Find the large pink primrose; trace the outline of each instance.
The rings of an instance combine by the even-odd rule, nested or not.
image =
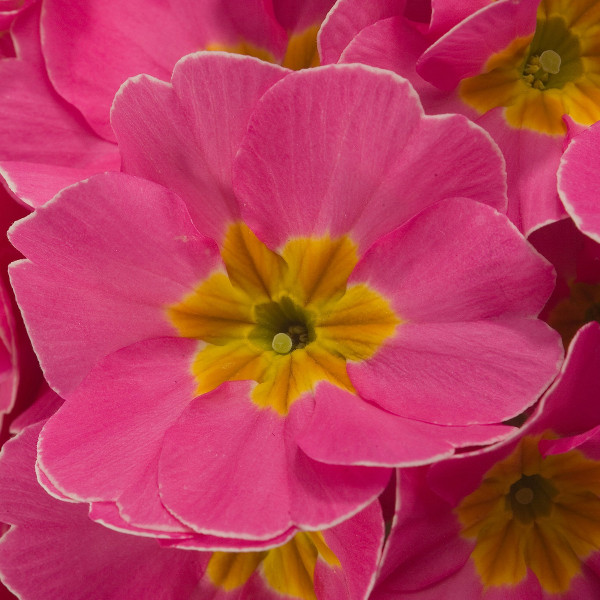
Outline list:
[[[464,114],[489,131],[502,150],[507,164],[509,197],[508,216],[526,235],[546,223],[565,217],[564,209],[556,193],[555,176],[563,150],[570,136],[581,128],[590,125],[600,118],[600,94],[596,74],[600,66],[597,57],[597,28],[600,21],[600,4],[583,0],[564,2],[556,0],[501,0],[488,3],[457,24],[441,38],[437,38],[461,11],[449,10],[441,21],[435,22],[439,13],[434,3],[430,29],[425,31],[401,15],[382,18],[358,32],[349,44],[338,48],[341,62],[357,62],[390,69],[410,80],[418,91],[427,114],[458,112]],[[477,3],[464,3],[463,8],[476,8]]]
[[[201,552],[160,547],[156,540],[118,533],[88,519],[87,506],[60,501],[47,494],[37,482],[35,471],[36,441],[41,425],[26,428],[16,439],[7,443],[0,458],[0,519],[12,526],[0,543],[0,575],[4,583],[23,600],[47,600],[51,598],[121,600],[148,598],[167,600],[240,600],[244,599],[281,600],[365,600],[372,585],[383,539],[383,523],[377,501],[346,522],[323,532],[300,533],[287,544],[257,552]]]
[[[14,24],[11,32],[17,52],[16,58],[0,61],[0,112],[0,172],[10,190],[24,203],[34,207],[42,204],[64,187],[96,173],[119,170],[120,163],[109,115],[114,94],[128,77],[144,73],[169,81],[174,64],[184,55],[204,49],[250,54],[293,70],[318,65],[317,36],[320,25],[332,4],[333,0],[315,0],[300,2],[286,0],[262,1],[215,0],[166,2],[154,0],[72,2],[68,0],[43,0],[24,10]]]
[[[38,471],[47,488],[57,495],[92,503],[119,527],[178,536],[186,532],[265,541],[297,528],[316,530],[341,521],[370,503],[385,487],[393,465],[423,464],[453,454],[454,448],[489,443],[512,431],[501,423],[529,407],[556,375],[562,356],[558,335],[535,318],[553,288],[553,271],[499,211],[506,203],[502,157],[487,135],[462,116],[426,117],[410,84],[390,72],[358,66],[329,66],[281,76],[283,69],[248,57],[208,52],[186,58],[176,65],[170,85],[145,76],[128,81],[116,97],[112,118],[126,173],[100,175],[67,189],[12,229],[12,240],[28,259],[14,264],[10,275],[47,380],[66,402],[44,427],[39,442]],[[261,97],[250,116],[246,97]]]
[[[579,331],[572,343],[560,376],[544,397],[531,420],[515,435],[493,447],[426,467],[399,471],[399,507],[388,542],[372,600],[424,600],[453,599],[518,600],[577,600],[597,598],[600,590],[600,406],[597,400],[600,393],[600,324],[591,322]]]

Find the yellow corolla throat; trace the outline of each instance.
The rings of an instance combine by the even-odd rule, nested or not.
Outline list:
[[[549,432],[543,436],[525,437],[511,455],[498,463],[487,472],[479,488],[463,500],[456,511],[462,526],[462,536],[477,539],[471,556],[484,586],[515,585],[525,579],[528,569],[534,573],[543,589],[549,593],[561,593],[569,590],[571,579],[581,571],[581,560],[600,548],[600,462],[589,459],[578,450],[542,457],[538,449],[539,439],[555,437]]]
[[[211,43],[206,46],[206,50],[213,51],[222,51],[255,57],[266,62],[275,63],[280,62],[281,65],[292,70],[299,70],[319,66],[320,60],[317,45],[317,35],[321,25],[317,24],[308,28],[301,32],[289,35],[288,43],[285,54],[282,60],[278,61],[268,50],[258,47],[246,41],[242,41],[237,44],[231,45],[216,43]]]
[[[316,600],[314,589],[314,572],[318,560],[322,560],[331,567],[340,567],[340,563],[333,551],[329,548],[320,532],[302,532],[297,534],[287,543],[279,547],[259,552],[214,552],[208,564],[207,575],[213,584],[228,591],[236,589],[244,585],[256,570],[260,572],[263,579],[271,588],[285,596],[289,596],[303,600]]]
[[[600,323],[600,284],[593,284],[571,281],[569,283],[570,295],[558,303],[550,313],[547,320],[549,325],[558,331],[561,335],[565,349],[580,328],[587,323],[595,321]]]
[[[590,125],[600,119],[600,2],[596,0],[541,0],[538,10],[536,30],[532,36],[515,39],[507,48],[491,57],[482,74],[463,80],[459,88],[461,99],[482,113],[497,107],[505,107],[505,119],[514,128],[525,128],[548,134],[563,135],[566,130],[562,117],[565,113],[578,123]]]
[[[252,390],[252,400],[260,407],[273,409],[282,415],[286,415],[291,404],[303,394],[312,390],[319,381],[327,381],[343,389],[354,391],[346,370],[346,360],[358,361],[370,358],[387,338],[393,334],[400,320],[383,297],[364,283],[347,286],[347,280],[358,260],[355,244],[347,237],[296,238],[287,242],[279,254],[271,251],[243,224],[233,224],[227,231],[221,252],[226,271],[213,273],[178,303],[167,308],[168,317],[182,337],[195,338],[203,342],[192,364],[198,394],[209,392],[226,381],[252,380],[258,383]]]

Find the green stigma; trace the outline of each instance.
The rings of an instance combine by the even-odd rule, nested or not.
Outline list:
[[[280,354],[287,354],[292,350],[293,342],[291,337],[285,333],[280,332],[275,335],[272,342],[272,347],[274,351]]]

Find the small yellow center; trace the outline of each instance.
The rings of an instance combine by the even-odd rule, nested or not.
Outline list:
[[[600,548],[600,463],[585,457],[579,450],[543,457],[538,450],[539,439],[553,437],[550,431],[543,436],[526,436],[511,455],[499,462],[486,473],[479,488],[463,500],[456,510],[464,537],[476,539],[472,557],[482,583],[487,587],[517,584],[525,578],[529,569],[536,575],[543,589],[550,593],[561,593],[569,590],[571,579],[581,571],[581,560]]]
[[[284,56],[278,61],[272,53],[265,49],[246,41],[241,41],[236,44],[211,43],[206,45],[206,50],[213,51],[221,51],[255,57],[261,60],[275,64],[279,63],[284,67],[293,70],[299,70],[319,66],[320,60],[317,45],[317,35],[321,26],[317,24],[308,28],[302,32],[291,34],[288,39],[288,44]]]
[[[197,382],[197,394],[207,393],[226,381],[251,380],[258,382],[252,392],[252,400],[260,407],[270,407],[282,415],[286,415],[291,404],[303,394],[311,391],[318,382],[324,380],[349,391],[354,391],[346,370],[346,360],[360,361],[371,357],[388,337],[392,335],[400,321],[384,298],[365,284],[347,285],[347,280],[358,260],[355,244],[347,237],[297,238],[287,241],[280,254],[270,251],[243,223],[230,226],[225,237],[221,253],[226,270],[213,273],[180,302],[167,308],[168,317],[182,337],[195,338],[204,342],[193,361],[192,370]]]
[[[505,107],[505,117],[509,125],[518,128],[525,128],[553,135],[563,135],[566,131],[562,116],[567,113],[578,123],[589,125],[600,119],[600,45],[597,32],[600,26],[600,3],[587,0],[541,0],[538,10],[536,31],[532,36],[514,39],[508,47],[491,57],[481,74],[462,81],[459,90],[462,99],[482,113],[497,107]]]
[[[578,330],[585,324],[593,321],[600,322],[600,283],[593,284],[571,281],[569,283],[570,295],[557,304],[548,316],[548,324],[560,333],[565,347],[566,348]]]
[[[247,582],[254,572],[258,570],[265,582],[274,590],[287,597],[297,598],[301,600],[316,600],[314,588],[314,571],[318,560],[322,560],[332,567],[340,567],[340,562],[328,546],[320,532],[303,532],[297,534],[287,543],[279,547],[260,552],[214,552],[207,567],[207,574],[213,584],[229,591],[239,588]]]

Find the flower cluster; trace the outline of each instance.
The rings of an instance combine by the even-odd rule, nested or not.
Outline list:
[[[0,414],[4,415],[0,461],[0,578],[9,592],[24,600],[74,599],[263,600],[595,599],[600,590],[600,0],[518,0],[336,0],[129,0],[32,0],[0,3],[0,213]]]

